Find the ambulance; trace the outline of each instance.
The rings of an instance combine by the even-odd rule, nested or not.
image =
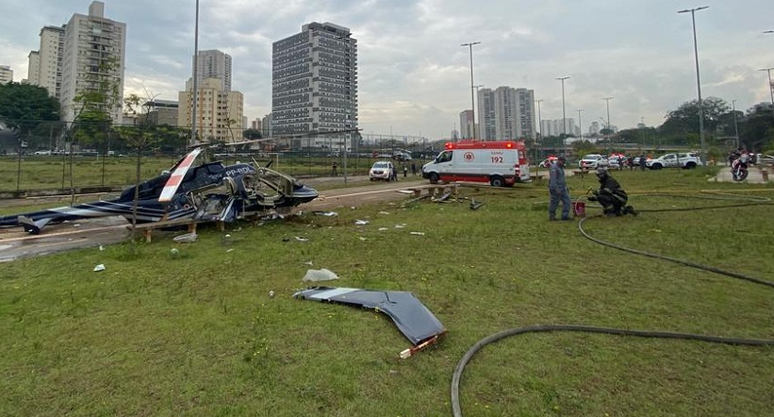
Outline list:
[[[524,143],[520,141],[479,141],[467,140],[451,143],[446,143],[443,149],[435,159],[422,167],[423,178],[429,179],[431,183],[456,181],[479,182],[484,182],[496,187],[511,186],[518,182],[530,182],[529,164]]]

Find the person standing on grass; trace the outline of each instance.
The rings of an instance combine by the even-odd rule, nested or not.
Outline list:
[[[549,172],[549,179],[548,186],[550,195],[549,212],[549,221],[556,221],[556,211],[561,200],[562,208],[561,220],[570,220],[569,215],[571,202],[566,182],[564,169],[566,162],[565,156],[559,156],[551,166]]]
[[[412,175],[415,176],[417,175],[416,165],[415,162],[412,161],[411,166]]]

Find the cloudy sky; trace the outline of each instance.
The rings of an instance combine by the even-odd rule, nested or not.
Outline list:
[[[611,124],[626,129],[642,121],[648,126],[660,126],[667,112],[697,97],[691,14],[677,14],[677,10],[710,6],[696,14],[702,97],[717,96],[743,110],[770,100],[766,72],[758,69],[774,67],[774,33],[762,33],[774,29],[774,0],[268,0],[200,0],[199,50],[219,49],[233,56],[233,88],[245,94],[245,114],[251,121],[271,111],[271,43],[299,32],[303,23],[329,22],[350,28],[359,45],[359,116],[364,133],[419,135],[434,139],[446,137],[459,125],[459,113],[471,106],[469,49],[459,45],[470,42],[482,42],[472,49],[475,84],[491,88],[502,86],[533,89],[540,105],[542,119],[562,118],[561,76],[570,76],[565,82],[566,117],[578,118],[578,109],[583,109],[581,121],[586,131],[589,122],[608,118],[605,97],[613,97],[609,102]],[[126,91],[174,101],[189,77],[194,49],[195,0],[104,0],[106,17],[127,23]],[[90,0],[0,0],[0,65],[11,65],[16,82],[26,77],[28,52],[39,49],[39,31],[45,25],[64,25],[74,13],[87,14]]]

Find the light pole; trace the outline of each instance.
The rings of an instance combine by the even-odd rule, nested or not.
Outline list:
[[[695,12],[709,8],[707,6],[700,6],[702,7],[681,10],[676,13],[684,13],[691,12],[694,45],[697,87],[698,96],[699,118],[699,127],[700,135],[701,153],[702,165],[706,167],[707,156],[706,155],[706,148],[704,132],[703,109],[701,94],[701,87],[699,66],[697,42],[695,20]]]
[[[195,27],[195,38],[193,67],[193,75],[192,98],[193,96],[192,113],[191,117],[192,119],[191,127],[192,126],[190,142],[191,140],[190,146],[194,146],[196,143],[196,116],[198,109],[198,99],[197,95],[198,91],[198,40],[199,18],[199,0],[196,0]]]
[[[774,117],[774,84],[772,84],[771,76],[771,72],[774,68],[774,67],[770,67],[772,68],[768,68],[760,69],[760,71],[767,71],[768,77],[768,85],[770,94],[770,98],[772,106],[772,114]]]
[[[582,129],[582,122],[581,115],[583,111],[583,109],[579,109],[577,110],[579,117],[579,125],[580,135],[579,140],[581,141],[583,140]]]
[[[567,133],[566,130],[566,115],[565,100],[565,96],[564,81],[571,77],[567,76],[561,76],[563,77],[558,77],[555,79],[561,81],[562,97],[563,131],[564,137],[562,140],[562,144],[565,148],[565,142]]]
[[[739,137],[738,130],[737,117],[736,113],[735,104],[736,100],[732,100],[732,110],[734,119],[735,139],[736,147],[738,150],[739,146]]]
[[[475,99],[477,100],[478,98],[479,88],[484,87],[484,85],[476,85],[474,86],[475,92]],[[481,126],[479,122],[478,130],[479,128],[479,133],[478,137],[482,139],[483,139],[483,136],[480,131]],[[476,129],[476,122],[474,118],[472,128],[474,132]],[[482,118],[481,117],[480,104],[479,107],[479,118]],[[473,137],[474,139],[476,138],[475,133]]]
[[[540,148],[539,150],[539,148],[542,143],[542,122],[541,115],[540,104],[543,100],[541,99],[537,99],[539,100],[534,100],[538,107],[538,122],[539,132],[540,130],[539,136],[540,140],[537,144],[538,149],[538,153],[536,155],[536,159],[539,159],[541,153],[542,153]]]
[[[469,47],[470,63],[471,89],[471,106],[473,122],[473,130],[472,135],[474,140],[476,139],[475,124],[475,101],[473,69],[473,53],[472,55],[473,46],[482,43],[478,41],[473,42],[461,44],[464,48],[465,46]]]
[[[610,110],[609,101],[613,99],[615,97],[605,97],[602,99],[606,101],[607,117],[607,128],[610,133],[612,133],[612,131],[610,119]]]

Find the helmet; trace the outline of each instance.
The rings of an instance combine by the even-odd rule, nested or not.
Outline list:
[[[609,174],[607,168],[603,167],[598,167],[596,171],[596,175],[599,177],[603,177]]]

